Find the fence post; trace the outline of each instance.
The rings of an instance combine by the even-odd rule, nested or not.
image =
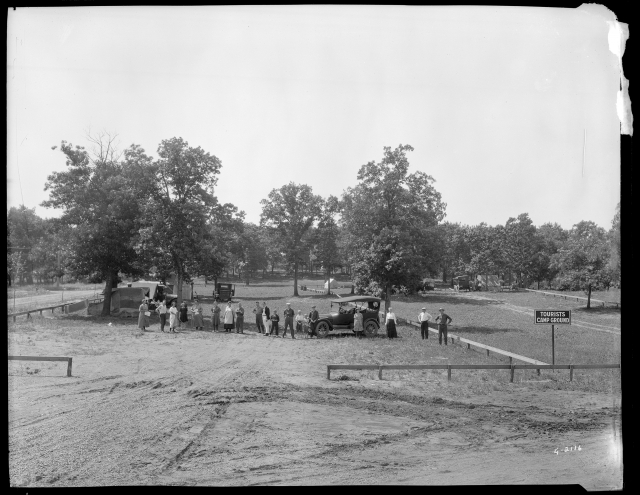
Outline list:
[[[470,349],[471,347],[469,343],[467,345],[468,347],[466,348]]]
[[[379,380],[382,380],[382,368],[383,370],[382,366],[379,366],[379,371],[378,376],[379,374]]]
[[[327,369],[327,379],[330,380],[330,367],[328,364]]]
[[[570,365],[570,381],[573,381],[573,375],[574,371],[573,369],[573,365]]]
[[[72,358],[69,358],[68,360],[67,377],[71,377],[72,375]]]
[[[488,358],[489,356],[489,349],[486,350],[487,356]]]
[[[447,365],[447,369],[448,381],[452,380],[451,379],[451,365]]]
[[[510,382],[513,383],[514,379],[514,371],[515,369],[513,365],[511,365],[510,372]]]

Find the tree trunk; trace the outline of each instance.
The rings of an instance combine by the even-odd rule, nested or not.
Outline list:
[[[587,305],[587,309],[590,309],[590,302],[592,287],[590,283],[588,286],[588,296]]]
[[[447,281],[447,272],[446,265],[445,267],[443,267],[442,280],[445,284]]]
[[[104,296],[103,306],[101,314],[102,317],[110,316],[111,312],[111,302],[112,290],[117,284],[117,273],[113,273],[108,274],[105,287]]]
[[[298,264],[297,259],[294,263],[294,296],[297,297],[299,296],[298,291]]]
[[[330,295],[331,293],[331,274],[330,267],[328,267],[327,270],[327,295]]]
[[[206,288],[207,284],[207,277],[205,274],[204,279],[204,285]]]
[[[391,284],[387,284],[385,290],[385,308],[384,310],[385,316],[390,306],[391,286]]]
[[[351,290],[350,294],[353,295],[354,293],[354,285],[352,282]]]
[[[183,301],[182,296],[182,290],[183,278],[182,271],[183,270],[179,269],[176,274],[176,279],[177,301],[177,308],[178,306],[178,309]]]

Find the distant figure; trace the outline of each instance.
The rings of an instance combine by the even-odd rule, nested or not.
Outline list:
[[[309,314],[308,319],[309,317],[309,333],[311,337],[315,332],[317,322],[319,318],[319,315],[315,305],[312,305],[312,309]]]
[[[265,335],[269,335],[271,330],[270,310],[266,304],[266,302],[263,302],[262,315],[263,321],[263,325],[265,329]]]
[[[255,323],[257,328],[257,332],[260,333],[264,333],[265,331],[265,327],[263,322],[262,313],[259,302],[256,301],[256,307],[252,310],[255,315]]]
[[[197,329],[195,330],[202,329],[203,329],[204,325],[204,323],[202,313],[202,308],[197,301],[196,301],[194,305],[192,306],[193,320],[193,326]]]
[[[244,313],[244,308],[242,308],[242,304],[239,302],[237,308],[235,312],[236,316],[236,333],[243,333]]]
[[[274,309],[273,313],[272,313],[270,318],[271,322],[271,334],[273,335],[274,329],[275,331],[275,336],[278,336],[279,326],[280,317],[279,317],[277,309]]]
[[[431,319],[431,315],[426,312],[426,308],[423,307],[421,312],[418,317],[418,321],[420,322],[421,326],[421,335],[423,340],[429,337],[428,323]]]
[[[149,326],[149,321],[148,316],[145,314],[148,310],[148,306],[146,302],[146,299],[143,299],[140,306],[139,307],[139,312],[138,327],[144,331],[147,326]]]
[[[448,345],[447,340],[448,335],[447,334],[447,327],[449,323],[451,323],[452,320],[448,315],[444,313],[444,308],[439,308],[440,314],[435,320],[438,325],[439,344],[442,345],[442,338],[444,334],[445,345]]]
[[[286,303],[287,308],[285,310],[283,314],[284,318],[284,323],[283,338],[286,338],[287,328],[290,327],[291,337],[295,339],[294,329],[293,325],[293,321],[295,312],[291,307],[291,303]]]
[[[300,311],[299,309],[295,318],[296,324],[296,332],[298,333],[302,332],[303,328],[304,317],[303,317],[301,309]]]
[[[389,339],[397,338],[396,321],[396,317],[390,306],[388,312],[386,316],[386,321],[387,335]]]
[[[182,326],[186,326],[186,324],[189,320],[188,319],[188,308],[186,302],[183,301],[179,310],[179,318],[180,322],[179,325]]]
[[[211,310],[212,314],[212,322],[213,330],[217,332],[219,327],[220,321],[220,315],[221,309],[216,301],[215,303],[214,301],[214,306]]]
[[[170,319],[170,333],[176,333],[176,329],[178,325],[178,310],[176,307],[176,301],[174,300],[171,304],[171,308],[169,309]]]
[[[227,305],[224,311],[224,328],[225,332],[231,332],[234,326],[234,313],[231,306],[231,302],[227,302]]]
[[[164,334],[164,329],[166,322],[167,312],[167,308],[164,300],[160,300],[160,304],[156,310],[160,317],[160,322],[161,330]]]
[[[353,332],[357,334],[363,331],[363,316],[361,312],[357,310],[354,314],[354,321]]]

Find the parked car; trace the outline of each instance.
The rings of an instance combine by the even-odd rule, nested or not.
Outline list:
[[[362,313],[363,317],[363,332],[365,336],[372,337],[376,336],[380,326],[380,319],[379,315],[381,299],[376,297],[368,296],[350,296],[342,298],[331,300],[331,308],[335,303],[338,307],[338,311],[327,314],[320,314],[315,330],[315,333],[318,338],[325,338],[331,331],[349,329],[353,331],[354,316],[356,311]],[[349,303],[355,303],[357,307],[351,307]]]
[[[155,309],[158,302],[164,299],[167,306],[170,306],[172,301],[177,300],[177,294],[173,294],[172,286],[162,284],[156,281],[138,281],[136,282],[128,283],[127,286],[132,287],[142,287],[149,288],[145,295],[150,299],[149,307],[150,311]]]
[[[469,291],[473,289],[472,288],[469,275],[462,275],[464,276],[460,276],[454,277],[452,279],[452,283],[453,287],[458,286],[458,290],[465,290]]]
[[[215,286],[214,295],[213,293],[214,300],[219,301],[230,301],[235,295],[235,284],[229,284],[217,283]]]

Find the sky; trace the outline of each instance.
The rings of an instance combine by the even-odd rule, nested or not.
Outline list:
[[[62,140],[90,148],[86,133],[115,132],[120,150],[137,143],[156,159],[159,142],[177,136],[219,158],[223,164],[215,193],[221,202],[231,202],[246,213],[246,221],[259,222],[261,202],[272,189],[292,181],[312,186],[314,193],[327,197],[357,184],[357,170],[367,162],[382,160],[384,146],[412,145],[410,172],[419,170],[433,177],[446,205],[446,220],[472,225],[482,222],[495,226],[526,211],[536,225],[554,221],[567,228],[584,219],[609,229],[620,194],[620,123],[615,106],[620,83],[621,58],[610,50],[610,28],[616,14],[593,4],[574,9],[503,7],[272,6],[115,7],[20,8],[8,12],[7,208],[24,204],[43,217],[58,216],[61,212],[39,206],[49,195],[43,188],[49,174],[67,168],[59,147]]]

